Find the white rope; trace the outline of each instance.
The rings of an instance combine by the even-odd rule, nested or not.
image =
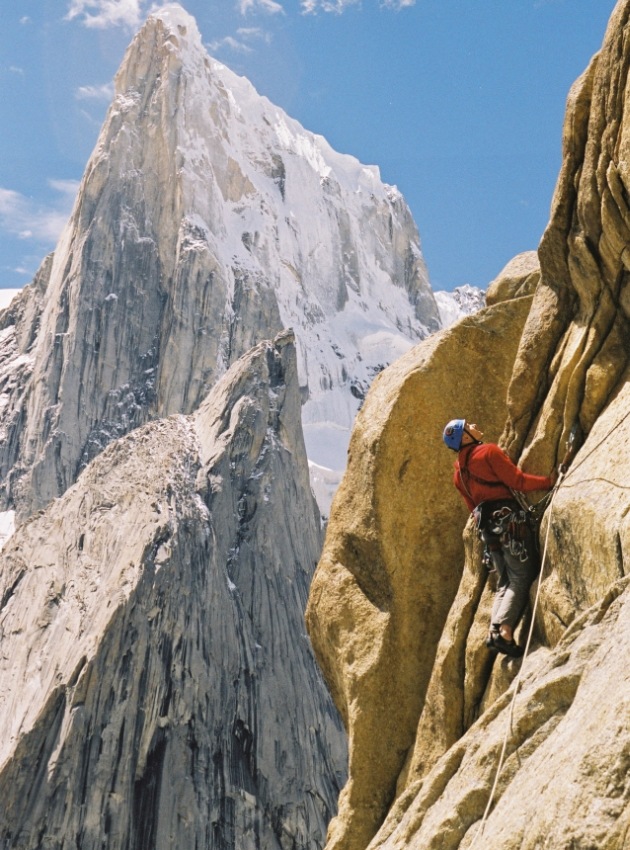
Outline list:
[[[504,761],[513,721],[515,703],[519,690],[524,663],[530,648],[535,622],[548,546],[552,515],[553,503],[565,473],[561,472],[555,485],[548,509],[548,519],[540,570],[529,630],[520,667],[515,682],[513,696],[511,702],[508,722],[493,784],[480,826],[469,849],[473,850],[478,840],[482,837],[486,822],[493,802]]]

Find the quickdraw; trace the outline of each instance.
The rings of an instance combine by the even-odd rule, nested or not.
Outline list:
[[[498,536],[501,544],[513,557],[518,558],[521,563],[527,562],[529,555],[527,544],[531,536],[531,528],[527,510],[514,510],[506,506],[492,513],[492,524],[489,531]]]
[[[529,558],[528,546],[532,540],[533,525],[530,512],[522,508],[516,508],[510,504],[504,504],[488,513],[487,509],[491,503],[482,503],[474,511],[475,519],[478,535],[485,540],[484,562],[487,566],[492,563],[491,551],[503,549],[523,563]],[[486,532],[488,536],[483,538],[482,532]]]

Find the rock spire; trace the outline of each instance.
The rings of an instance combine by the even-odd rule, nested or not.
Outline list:
[[[304,635],[303,608],[320,544],[319,518],[310,490],[302,433],[295,347],[291,334],[259,345],[233,365],[193,414],[156,420],[107,446],[66,493],[16,531],[0,557],[0,799],[0,845],[18,850],[38,850],[43,847],[121,850],[194,846],[222,850],[251,847],[269,850],[321,848],[343,774],[344,737]]]
[[[1,320],[0,378],[6,403],[1,425],[6,437],[0,446],[4,504],[24,518],[67,490],[84,466],[113,440],[152,418],[193,411],[228,366],[255,344],[289,327],[295,328],[306,431],[313,452],[327,444],[317,423],[333,423],[329,444],[337,433],[347,433],[359,403],[351,387],[368,383],[382,366],[439,325],[438,311],[428,281],[416,228],[400,192],[382,183],[377,170],[332,150],[323,138],[308,132],[239,77],[206,54],[194,20],[175,3],[154,12],[130,45],[116,78],[116,93],[82,182],[72,216],[52,257]],[[336,451],[345,456],[345,437]]]

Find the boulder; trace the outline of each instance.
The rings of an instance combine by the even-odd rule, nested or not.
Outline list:
[[[489,306],[498,302],[524,296],[533,295],[540,280],[540,265],[536,251],[529,251],[518,255],[509,261],[497,277],[489,284],[486,294],[486,302]]]

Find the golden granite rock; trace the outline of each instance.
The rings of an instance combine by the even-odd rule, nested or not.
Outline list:
[[[437,645],[460,581],[463,556],[461,533],[468,511],[451,483],[454,456],[442,443],[441,432],[447,420],[460,415],[482,422],[489,436],[497,438],[504,420],[505,393],[520,335],[532,299],[524,298],[485,309],[420,344],[378,376],[358,417],[351,441],[347,471],[334,501],[324,549],[311,589],[307,622],[316,653],[350,736],[350,781],[341,795],[339,817],[331,824],[329,848],[364,848],[382,821],[392,801],[400,773],[413,740],[430,679]],[[458,733],[448,732],[439,755]],[[460,731],[454,708],[452,715],[454,726]]]
[[[315,577],[308,613],[314,644],[350,733],[350,777],[329,832],[328,850],[462,850],[474,847],[620,850],[630,846],[630,681],[626,662],[630,649],[630,389],[630,93],[626,90],[630,60],[630,0],[621,0],[613,12],[602,49],[569,93],[563,140],[563,162],[547,227],[538,252],[539,274],[531,255],[519,255],[490,287],[487,310],[475,317],[475,334],[466,323],[422,344],[387,370],[371,391],[355,429],[348,472],[333,508],[324,554]],[[547,473],[563,459],[568,434],[576,433],[579,450],[541,522],[541,544],[548,542],[534,624],[532,651],[523,662],[489,656],[482,644],[493,591],[479,566],[479,544],[470,527],[462,537],[465,516],[438,445],[440,424],[459,415],[479,420],[492,440],[503,426],[501,444],[526,470]],[[503,748],[506,757],[485,819]],[[493,323],[500,314],[506,320],[500,334]]]

